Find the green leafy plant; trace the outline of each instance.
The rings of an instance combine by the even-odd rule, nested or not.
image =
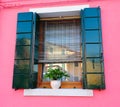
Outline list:
[[[44,77],[47,78],[51,79],[52,80],[59,80],[63,78],[61,77],[69,77],[68,73],[63,71],[58,68],[53,68],[55,69],[49,68],[47,72],[45,73]]]

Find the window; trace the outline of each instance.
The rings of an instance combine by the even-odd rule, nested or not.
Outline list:
[[[39,79],[43,81],[38,82],[38,87],[40,87],[44,88],[44,87],[48,88],[50,87],[49,82],[50,80],[44,78],[44,74],[47,70],[48,68],[52,67],[56,67],[61,69],[66,72],[70,75],[70,78],[63,78],[62,80],[62,84],[61,88],[80,88],[82,87],[81,83],[82,79],[82,71],[81,50],[81,44],[80,25],[80,19],[78,16],[78,19],[68,19],[64,20],[60,18],[61,19],[53,20],[49,19],[48,21],[40,21],[40,28],[42,31],[42,33],[40,33],[40,41],[39,50],[40,48],[39,57],[39,63],[38,65],[42,67],[38,72],[40,74],[42,74]]]
[[[62,68],[70,74],[70,79],[68,80],[67,78],[63,78],[63,85],[61,88],[74,88],[97,89],[103,89],[105,88],[103,58],[102,39],[100,13],[100,9],[99,7],[97,8],[87,8],[83,10],[81,10],[80,15],[81,19],[62,20],[56,21],[39,21],[39,15],[36,14],[31,12],[23,13],[19,13],[18,15],[17,28],[17,33],[16,52],[14,68],[13,83],[13,88],[17,89],[22,88],[26,88],[44,87],[42,88],[48,87],[48,81],[50,81],[43,78],[44,73],[48,67],[55,66]]]

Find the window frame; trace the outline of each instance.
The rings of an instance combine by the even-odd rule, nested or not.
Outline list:
[[[71,20],[72,18],[72,20],[74,19],[78,19],[79,21],[80,17],[79,16],[75,17],[71,17],[65,16],[67,17],[59,18],[48,18],[46,19],[42,18],[42,22],[40,18],[40,29],[39,42],[42,43],[44,40],[44,32],[45,28],[44,30],[45,26],[44,25],[45,21],[50,20],[48,21],[53,21],[51,20],[55,21],[64,20],[65,22]],[[42,81],[42,77],[43,69],[44,64],[43,63],[39,63],[38,66],[38,80],[37,87],[40,88],[51,88],[50,83],[51,82]],[[82,81],[78,81],[80,82],[76,81],[72,82],[73,81],[62,81],[61,83],[61,87],[59,88],[70,88],[68,89],[73,88],[79,88],[79,89],[83,88],[82,83]],[[44,50],[44,46],[42,45],[44,44],[40,44],[39,48],[39,52],[45,51]],[[82,61],[83,60],[78,61],[81,63]],[[61,63],[60,61],[59,63]],[[81,51],[80,52],[81,54]]]
[[[59,17],[68,15],[69,16],[74,16],[79,15],[81,10],[85,8],[89,8],[89,5],[87,4],[83,5],[68,6],[55,7],[45,8],[32,8],[28,10],[31,12],[35,12],[40,15],[40,18],[52,17],[50,16],[55,17]],[[41,83],[42,79],[41,79],[41,74],[42,76],[41,72],[39,73],[38,71],[38,76],[39,78],[40,77],[39,79],[38,77],[38,81],[37,87],[39,87]],[[38,70],[42,70],[42,65],[39,65],[38,68]],[[40,32],[42,32],[42,29],[40,29]],[[41,49],[38,50],[41,51]],[[49,83],[50,82],[46,83],[49,84]],[[79,86],[82,87],[82,85]]]

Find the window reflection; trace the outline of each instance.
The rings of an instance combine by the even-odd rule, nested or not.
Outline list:
[[[86,57],[100,57],[100,44],[86,44]]]
[[[98,35],[99,31],[97,30],[91,30],[93,31],[89,30],[91,31],[85,31],[86,37],[86,43],[88,43],[95,42],[93,43],[97,42],[95,43],[100,42],[99,38],[100,39]]]
[[[14,64],[15,67],[14,68],[16,73],[20,73],[20,72],[24,73],[28,73],[29,71],[29,63],[30,65],[29,60],[15,60],[15,66]]]
[[[18,22],[17,27],[17,32],[21,33],[19,32],[26,32],[24,33],[31,32],[32,32],[32,23],[34,22]]]
[[[88,29],[99,29],[99,19],[97,18],[86,18],[85,21],[85,28]]]
[[[99,87],[103,84],[102,83],[103,78],[101,74],[87,74],[87,80],[88,88],[101,88]]]
[[[43,62],[41,61],[48,62],[53,62],[57,60],[57,62],[70,61],[80,61],[81,59],[80,46],[81,46],[80,29],[80,24],[79,20],[68,20],[70,21],[66,21],[50,22],[52,21],[48,22],[45,22],[45,29],[44,42],[40,44],[45,44],[43,45],[44,47],[44,51],[40,52],[40,61]]]
[[[51,67],[53,68],[55,67],[59,68],[65,72],[67,72],[70,76],[70,78],[62,78],[62,81],[81,81],[82,73],[82,65],[80,61],[81,61],[81,51],[80,53],[81,48],[81,44],[80,27],[80,20],[70,20],[64,21],[66,20],[62,20],[60,21],[46,21],[45,24],[44,41],[40,43],[42,48],[43,45],[44,47],[44,51],[40,51],[39,61],[42,63],[44,63],[43,72],[43,78],[44,76],[45,72],[47,72],[47,69]],[[42,80],[45,81],[49,81],[49,79],[42,78],[44,79]]]
[[[16,59],[26,59],[30,58],[30,46],[17,46],[16,49]]]
[[[30,45],[31,43],[31,34],[17,34],[17,45]]]
[[[102,70],[102,68],[101,63],[102,63],[100,59],[101,58],[90,58],[92,59],[87,59],[86,62],[86,68],[87,72],[101,72]]]
[[[70,77],[68,78],[62,78],[62,81],[81,81],[82,77],[81,79],[82,75],[82,68],[81,70],[82,64],[78,62],[76,63],[59,63],[45,64],[43,74],[43,76],[44,77],[45,71],[46,73],[48,69],[52,67],[53,68],[59,68],[63,71],[68,73]],[[44,81],[49,81],[49,79],[44,78],[43,77],[43,82]]]

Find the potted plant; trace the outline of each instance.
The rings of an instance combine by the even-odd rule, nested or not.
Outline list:
[[[64,77],[69,77],[68,73],[63,71],[59,68],[49,68],[47,72],[46,72],[44,76],[45,78],[49,78],[51,80],[50,83],[50,84],[53,89],[58,89],[61,85],[61,79]]]

